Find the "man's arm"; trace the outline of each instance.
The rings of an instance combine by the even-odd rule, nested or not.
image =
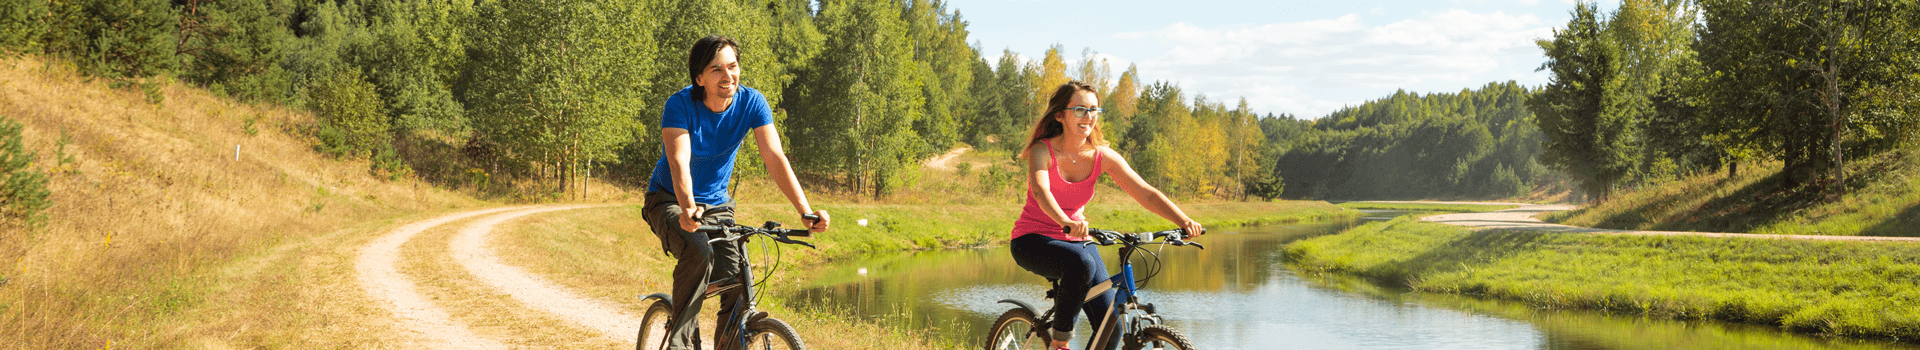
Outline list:
[[[792,204],[797,213],[818,215],[820,219],[813,222],[801,221],[813,232],[825,232],[828,228],[829,218],[824,211],[813,211],[792,170],[788,159],[785,155],[777,129],[772,123],[752,129],[760,156],[769,176]]]
[[[683,230],[692,231],[698,229],[699,224],[698,219],[703,214],[703,210],[695,204],[692,194],[691,176],[688,170],[691,157],[691,143],[688,129],[670,128],[661,128],[664,150],[668,158],[668,164],[672,181],[671,186],[678,204],[683,209],[685,214],[680,216],[679,225]]]

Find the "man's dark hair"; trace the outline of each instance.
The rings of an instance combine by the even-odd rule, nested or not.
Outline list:
[[[721,49],[728,47],[734,48],[736,55],[736,60],[740,59],[742,55],[739,45],[734,39],[720,35],[709,35],[697,41],[693,46],[690,52],[688,65],[690,82],[692,86],[691,97],[696,101],[704,101],[704,88],[698,85],[698,76],[714,58]]]

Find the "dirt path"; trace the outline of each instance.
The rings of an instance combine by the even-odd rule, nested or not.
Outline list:
[[[1518,229],[1570,233],[1670,236],[1699,236],[1729,238],[1784,239],[1838,241],[1903,242],[1911,242],[1920,243],[1920,237],[1837,236],[1811,235],[1783,235],[1728,233],[1620,230],[1579,227],[1547,223],[1537,219],[1536,215],[1548,212],[1572,210],[1578,207],[1573,205],[1509,203],[1443,202],[1391,202],[1396,203],[1474,204],[1503,204],[1522,205],[1518,208],[1490,212],[1445,214],[1423,217],[1424,221],[1471,227],[1478,229]]]
[[[373,299],[378,300],[416,337],[402,347],[411,348],[465,349],[501,349],[507,347],[503,343],[479,337],[466,326],[452,321],[447,312],[430,302],[417,291],[416,285],[396,269],[400,247],[419,233],[444,224],[473,217],[518,209],[526,207],[503,207],[454,213],[405,225],[363,247],[356,258],[355,267],[361,286]]]
[[[932,158],[925,162],[926,167],[938,170],[949,171],[956,170],[956,167],[952,164],[954,159],[963,154],[973,149],[969,147],[959,147],[939,156]]]
[[[586,328],[596,330],[614,340],[631,342],[641,322],[638,316],[614,311],[624,308],[616,304],[579,296],[520,268],[504,264],[486,245],[496,226],[507,221],[530,215],[555,211],[588,208],[594,206],[553,206],[536,209],[516,211],[480,219],[463,228],[449,243],[451,254],[467,271],[493,288],[510,296],[529,308],[546,312]]]
[[[504,307],[524,308],[551,314],[586,328],[596,330],[612,339],[630,342],[633,331],[638,329],[638,317],[617,312],[622,308],[612,303],[581,297],[517,267],[504,264],[486,246],[489,236],[499,224],[526,216],[548,212],[597,207],[593,205],[547,205],[492,208],[453,213],[404,225],[360,249],[355,266],[362,288],[392,314],[411,337],[399,341],[403,348],[461,349],[506,349],[510,342],[482,336],[467,325],[453,320],[448,311],[419,292],[420,283],[396,268],[401,256],[400,247],[423,232],[455,222],[479,217],[464,227],[448,243],[447,252],[472,275],[492,288],[519,301],[521,305],[500,305]]]

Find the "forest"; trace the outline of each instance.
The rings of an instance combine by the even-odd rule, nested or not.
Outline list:
[[[318,150],[341,157],[372,160],[370,171],[489,191],[569,192],[587,177],[642,183],[660,152],[657,125],[664,97],[691,83],[683,73],[687,47],[698,37],[719,33],[741,40],[744,84],[767,94],[797,170],[808,184],[877,198],[915,184],[920,161],[961,146],[1000,155],[1016,153],[1052,87],[1072,79],[1096,85],[1104,108],[1101,130],[1147,180],[1177,197],[1235,199],[1508,198],[1570,189],[1600,199],[1612,189],[1702,171],[1736,170],[1740,162],[1782,161],[1807,183],[1841,176],[1834,163],[1907,145],[1920,121],[1920,28],[1914,0],[1629,0],[1608,14],[1591,2],[1576,5],[1570,22],[1539,42],[1552,78],[1545,87],[1496,82],[1456,92],[1399,92],[1320,116],[1263,113],[1165,81],[1143,81],[1136,67],[1111,67],[1090,47],[1075,55],[1063,44],[1031,57],[1005,49],[996,54],[970,40],[962,12],[936,0],[607,1],[281,0],[0,0],[0,52],[58,57],[90,75],[149,92],[153,103],[165,103],[154,87],[177,80],[244,100],[312,110],[319,121],[289,129],[313,137]],[[742,174],[756,173],[758,162],[741,162]]]
[[[1537,162],[1542,136],[1525,104],[1534,90],[1512,81],[1449,93],[1418,94],[1400,91],[1390,96],[1341,109],[1314,121],[1285,115],[1261,119],[1261,126],[1277,154],[1275,168],[1284,180],[1284,195],[1288,198],[1345,199],[1505,198],[1528,196],[1535,190],[1565,191],[1564,176]]]
[[[1097,85],[1107,107],[1105,132],[1153,182],[1182,197],[1248,197],[1275,183],[1253,111],[1187,93],[1167,82],[1142,82],[1133,67],[1118,71],[1084,49],[1077,60],[1062,44],[1034,57],[1003,50],[997,56],[969,42],[967,24],[959,11],[933,0],[615,1],[272,0],[266,1],[169,0],[0,0],[0,51],[61,57],[87,74],[150,93],[154,103],[164,103],[154,87],[172,81],[190,83],[234,98],[313,110],[320,120],[292,131],[313,136],[319,150],[341,157],[370,159],[374,172],[427,179],[449,186],[497,190],[532,181],[540,191],[566,191],[587,176],[641,183],[660,152],[657,126],[664,97],[691,83],[683,73],[687,48],[699,37],[717,33],[741,40],[744,84],[768,95],[797,170],[809,183],[879,197],[912,183],[919,161],[963,145],[1009,155],[1029,130],[1051,88],[1073,78]],[[742,173],[753,174],[758,162],[742,162]]]
[[[1549,60],[1541,67],[1553,76],[1528,102],[1543,136],[1541,163],[1552,169],[1562,169],[1585,192],[1598,199],[1623,186],[1671,179],[1674,175],[1706,171],[1738,172],[1742,163],[1779,162],[1784,167],[1783,187],[1819,193],[1843,192],[1860,184],[1846,180],[1845,163],[1900,148],[1913,148],[1920,122],[1920,1],[1906,0],[1627,0],[1609,14],[1592,3],[1577,4],[1568,23],[1549,38],[1537,41]]]

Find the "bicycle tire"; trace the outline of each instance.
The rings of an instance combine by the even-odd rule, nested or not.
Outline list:
[[[664,300],[658,300],[648,307],[643,315],[642,322],[636,340],[636,350],[665,350],[668,337],[668,323],[672,315],[672,304]]]
[[[1046,329],[1030,311],[1022,308],[1015,308],[1006,312],[992,324],[985,346],[985,350],[1043,350],[1048,349],[1051,334]]]
[[[1151,325],[1141,329],[1135,336],[1138,337],[1138,342],[1130,341],[1125,348],[1132,350],[1194,350],[1193,346],[1186,336],[1171,327],[1164,325]]]
[[[752,322],[747,326],[748,332],[748,343],[745,349],[754,350],[769,350],[773,349],[792,350],[806,350],[807,348],[804,343],[790,326],[784,322],[773,318],[764,318]]]

